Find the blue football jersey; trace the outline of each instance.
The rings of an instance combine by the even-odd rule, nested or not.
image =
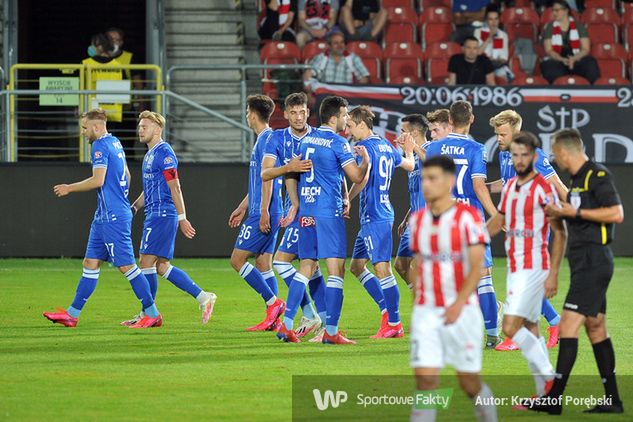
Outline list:
[[[248,189],[249,203],[249,215],[261,215],[262,178],[261,177],[262,163],[267,143],[273,134],[272,128],[267,128],[259,134],[251,154],[249,173],[249,185]],[[282,178],[278,178],[272,181],[272,195],[269,210],[270,215],[279,215],[283,213],[282,194],[281,187],[283,183]]]
[[[178,162],[175,154],[171,146],[163,140],[146,152],[142,165],[143,183],[145,210],[145,216],[157,216],[170,217],[177,216],[177,211],[173,201],[169,187],[164,172],[172,170],[175,173],[178,167]]]
[[[108,222],[120,220],[131,219],[132,215],[128,198],[129,182],[127,174],[127,169],[125,153],[119,139],[108,133],[92,143],[91,154],[92,168],[106,168],[106,175],[104,183],[97,191],[98,202],[96,211],[93,219],[98,222]]]
[[[402,161],[402,157],[398,151],[387,141],[377,135],[373,135],[361,141],[356,145],[365,147],[368,153],[371,166],[367,183],[360,193],[359,208],[360,220],[361,224],[382,221],[393,221],[394,217],[394,213],[389,196],[389,191],[394,169],[400,165]],[[357,157],[357,161],[361,162],[361,157]]]
[[[516,172],[512,160],[510,151],[500,151],[499,153],[500,173],[501,179],[504,185],[505,185],[507,181],[516,176]],[[534,169],[546,179],[550,178],[555,172],[549,161],[545,156],[545,154],[541,148],[537,148],[536,151],[538,157]]]
[[[430,143],[427,149],[427,158],[439,155],[447,155],[453,158],[456,165],[456,184],[453,190],[453,195],[456,199],[479,209],[483,212],[483,208],[475,192],[472,179],[478,177],[487,178],[487,171],[486,167],[487,161],[485,146],[473,140],[465,135],[450,133],[446,138]]]
[[[339,217],[343,215],[343,205],[342,186],[344,175],[343,167],[355,163],[354,157],[351,152],[351,148],[347,140],[336,134],[331,128],[323,126],[302,139],[299,149],[302,158],[312,160],[313,167],[311,171],[301,174],[299,185],[300,207],[299,215],[306,216]]]
[[[415,163],[414,170],[408,173],[408,188],[410,200],[410,209],[412,213],[425,207],[425,203],[422,190],[422,169],[423,165],[420,157],[415,154]],[[426,142],[421,148],[425,151],[430,143]]]
[[[301,140],[311,133],[313,129],[311,126],[307,126],[307,131],[303,136],[298,137],[293,134],[291,128],[281,129],[275,130],[266,145],[264,157],[269,157],[277,160],[276,166],[281,166],[287,164],[294,156],[299,154],[298,150]],[[290,199],[288,194],[286,194],[284,207],[287,212],[291,205]],[[283,178],[279,178],[283,182]]]

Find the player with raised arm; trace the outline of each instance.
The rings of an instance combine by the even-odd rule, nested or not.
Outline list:
[[[322,101],[319,112],[322,126],[304,138],[300,145],[299,154],[312,162],[311,171],[301,174],[298,189],[296,179],[286,179],[288,189],[292,198],[300,198],[299,213],[300,217],[299,238],[299,249],[300,267],[289,287],[287,307],[282,324],[277,334],[278,338],[286,342],[300,342],[293,328],[294,319],[310,278],[316,269],[319,259],[325,259],[328,271],[328,279],[326,287],[326,329],[322,337],[322,342],[328,344],[354,344],[355,342],[344,337],[337,329],[343,302],[343,282],[345,270],[345,259],[347,255],[342,186],[345,174],[355,183],[359,183],[364,179],[368,166],[367,151],[362,147],[355,147],[356,152],[363,158],[361,164],[357,165],[347,140],[337,134],[345,128],[348,118],[347,102],[343,97],[329,96]]]
[[[311,167],[310,160],[302,160],[298,157],[292,157],[298,154],[299,147],[301,140],[312,132],[313,128],[306,123],[309,117],[308,98],[304,92],[290,94],[284,101],[284,116],[289,122],[288,128],[274,131],[266,146],[262,167],[262,180],[265,182],[288,174],[308,171]],[[286,229],[273,259],[273,267],[288,286],[294,277],[296,271],[292,263],[298,256],[299,221],[296,209],[293,208],[289,195],[287,193],[285,204],[286,216],[292,219]],[[314,300],[317,312],[316,314],[307,290],[301,302],[302,316],[300,324],[296,331],[299,338],[303,337],[320,326],[326,317],[325,300],[325,282],[319,268],[310,279],[309,286],[310,294]],[[277,287],[276,278],[263,274],[267,282],[274,281],[268,285],[277,293]]]
[[[231,257],[231,265],[250,286],[262,297],[266,304],[266,317],[262,322],[246,329],[248,331],[262,331],[271,329],[285,309],[285,303],[278,297],[264,278],[263,274],[275,275],[272,271],[272,254],[274,250],[283,210],[280,179],[263,182],[261,176],[261,167],[267,143],[273,132],[268,124],[275,107],[273,100],[266,95],[252,95],[247,98],[247,123],[258,136],[251,155],[249,174],[248,194],[230,216],[228,225],[232,228],[238,227],[248,210],[248,217],[241,226]],[[249,257],[255,257],[256,267],[248,262]]]
[[[351,111],[347,126],[347,132],[358,141],[356,145],[366,148],[369,159],[369,168],[362,182],[353,184],[348,194],[351,201],[359,194],[359,215],[361,227],[355,242],[350,269],[377,304],[382,314],[380,329],[372,338],[401,338],[404,334],[399,309],[400,294],[396,280],[391,270],[392,236],[394,213],[389,196],[389,191],[394,168],[401,167],[408,172],[414,170],[415,162],[413,154],[414,144],[411,137],[405,137],[403,148],[405,154],[404,158],[388,141],[373,133],[373,121],[375,116],[368,106],[360,106]],[[367,264],[371,260],[376,275],[368,270]]]
[[[489,387],[481,381],[480,374],[482,367],[482,316],[477,304],[475,293],[489,237],[478,210],[454,199],[451,193],[456,181],[456,165],[450,157],[440,155],[427,158],[423,169],[422,186],[426,207],[414,213],[411,218],[411,249],[417,256],[419,264],[419,273],[415,289],[416,294],[412,313],[410,358],[417,385],[417,395],[431,395],[439,386],[439,373],[446,364],[454,366],[461,388],[472,399],[478,421],[495,422],[497,417],[493,394]],[[435,421],[437,409],[422,409],[413,406],[410,421]]]
[[[186,216],[185,204],[178,175],[178,162],[172,147],[162,139],[162,132],[165,125],[165,118],[157,112],[143,111],[138,117],[138,132],[140,142],[149,146],[142,165],[143,181],[143,190],[131,207],[134,213],[144,207],[145,217],[140,250],[140,264],[141,270],[148,280],[153,299],[156,300],[158,281],[158,274],[197,300],[202,314],[202,323],[206,324],[211,316],[216,299],[215,293],[204,291],[182,270],[172,265],[169,260],[173,259],[176,237],[179,227],[185,237],[192,239],[196,232]],[[142,312],[129,320],[120,324],[126,326],[133,325],[144,316]]]
[[[466,101],[455,101],[450,108],[450,121],[453,131],[446,137],[431,143],[427,149],[427,158],[439,155],[448,155],[454,159],[457,170],[456,184],[453,191],[454,197],[458,200],[474,207],[480,212],[482,220],[484,219],[484,209],[490,216],[494,216],[497,212],[486,184],[487,170],[486,166],[487,162],[485,146],[475,141],[468,136],[474,117],[471,104]],[[500,343],[498,321],[499,310],[493,285],[492,280],[492,257],[489,244],[485,252],[484,266],[478,288],[479,300],[487,333],[486,348],[493,349]]]
[[[91,145],[92,176],[82,181],[71,184],[62,184],[54,186],[54,192],[59,198],[71,193],[97,190],[97,207],[91,227],[83,265],[83,274],[79,282],[74,300],[68,310],[60,309],[56,312],[43,312],[45,317],[55,323],[60,323],[67,327],[75,327],[83,307],[96,288],[102,262],[109,261],[123,273],[129,281],[135,294],[140,301],[145,316],[130,327],[135,328],[158,327],[162,325],[162,318],[155,306],[148,281],[136,264],[133,249],[131,235],[132,214],[128,197],[130,175],[123,148],[119,140],[107,131],[106,123],[107,119],[105,110],[93,109],[81,115],[82,133],[88,140]]]
[[[495,130],[499,147],[500,179],[489,184],[490,189],[492,193],[500,192],[510,179],[516,175],[510,151],[510,147],[513,136],[521,131],[522,119],[518,113],[512,110],[504,110],[490,119],[490,124]],[[535,170],[554,186],[559,198],[566,198],[568,191],[549,162],[541,148],[537,146],[536,151],[537,159],[534,165]],[[549,337],[547,343],[548,349],[555,347],[558,342],[560,316],[545,296],[542,302],[542,308],[541,312],[549,324],[548,331]],[[518,345],[507,337],[502,343],[496,346],[496,350],[503,351],[518,350]]]
[[[411,114],[404,117],[401,124],[401,137],[409,135],[414,140],[415,165],[414,170],[408,173],[408,187],[410,203],[410,207],[405,216],[402,222],[398,227],[398,235],[401,237],[396,256],[394,266],[399,275],[407,282],[408,286],[412,289],[415,281],[417,264],[415,262],[414,255],[410,249],[410,231],[408,225],[410,214],[424,207],[425,205],[421,187],[421,181],[422,163],[426,155],[426,149],[427,144],[426,135],[429,125],[427,118],[421,114]]]
[[[508,258],[507,292],[503,328],[504,334],[519,346],[535,379],[537,396],[545,394],[547,389],[546,384],[554,379],[554,370],[549,360],[547,347],[544,339],[540,336],[538,321],[541,311],[543,297],[552,297],[556,292],[560,265],[565,252],[566,234],[565,228],[561,220],[551,218],[546,215],[545,208],[548,204],[558,205],[558,197],[553,186],[543,175],[536,171],[538,140],[531,132],[519,132],[512,137],[510,152],[516,176],[508,180],[503,189],[499,206],[499,212],[488,221],[487,227],[491,236],[499,234],[505,226],[505,247]],[[551,259],[548,249],[550,226],[553,234]]]

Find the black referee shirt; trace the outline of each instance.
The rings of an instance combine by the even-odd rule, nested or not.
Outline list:
[[[607,167],[589,160],[579,169],[578,173],[571,177],[571,188],[568,195],[568,201],[573,207],[583,209],[592,209],[608,207],[621,204],[621,200],[613,182],[613,178]],[[587,243],[603,245],[609,244],[614,239],[614,224],[599,223],[577,218],[567,218],[569,248]]]

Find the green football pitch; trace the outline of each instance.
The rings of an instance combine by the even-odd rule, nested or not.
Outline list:
[[[285,421],[293,419],[292,375],[301,375],[378,376],[399,375],[408,381],[408,338],[391,340],[370,340],[380,324],[377,308],[355,278],[347,274],[341,329],[359,344],[352,346],[331,346],[310,343],[286,344],[279,342],[272,332],[250,333],[243,329],[260,321],[264,315],[264,306],[261,300],[229,266],[228,259],[179,259],[173,263],[187,271],[201,287],[219,295],[210,324],[202,327],[196,301],[160,278],[157,303],[165,321],[163,327],[149,330],[133,330],[119,326],[119,322],[135,314],[139,305],[128,282],[116,269],[104,267],[96,290],[84,309],[77,328],[71,329],[51,323],[41,316],[41,312],[70,305],[81,270],[81,260],[0,260],[0,420],[194,420]],[[633,323],[632,259],[618,259],[608,298],[609,329],[615,346],[618,372],[629,413],[612,419],[632,421],[633,401],[629,400],[633,375],[633,337],[629,334]],[[590,385],[592,393],[603,394],[591,347],[582,333],[578,358],[568,393]],[[483,375],[488,378],[527,374],[527,366],[520,352],[484,351]],[[523,421],[540,420],[546,417],[511,410],[508,406],[499,409],[500,420]],[[500,299],[505,297],[504,260],[495,260],[494,282]],[[581,414],[581,407],[569,407],[559,420],[601,420],[605,418]],[[401,313],[408,328],[411,308],[411,296],[400,280],[402,294]],[[560,290],[567,291],[569,271],[564,262]],[[563,293],[552,300],[557,310],[561,308]],[[280,296],[285,299],[287,289],[280,280]],[[474,420],[472,409],[466,408],[466,419]],[[550,354],[551,362],[556,363],[557,347]],[[439,420],[453,420],[440,412]],[[334,415],[326,420],[339,420]],[[386,417],[382,421],[399,419]]]

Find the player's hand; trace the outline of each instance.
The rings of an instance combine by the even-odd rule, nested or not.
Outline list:
[[[404,219],[398,227],[398,236],[402,237],[402,236],[408,225],[408,223],[407,219]]]
[[[545,211],[548,217],[555,218],[574,217],[576,213],[576,209],[570,204],[565,202],[561,202],[559,206],[552,204],[547,204],[545,207]]]
[[[239,207],[238,206],[231,214],[229,218],[229,222],[228,223],[229,227],[234,228],[238,227],[241,223],[245,215],[246,211],[246,210]]]
[[[297,209],[293,206],[291,206],[288,211],[287,215],[280,220],[280,226],[284,228],[289,226],[295,220],[297,213]]]
[[[463,307],[463,303],[457,301],[447,308],[444,315],[445,321],[444,320],[445,325],[449,325],[455,323],[459,317],[461,313]]]
[[[361,157],[363,161],[368,161],[369,159],[368,153],[365,147],[361,146],[354,146],[354,150],[357,155]]]
[[[349,200],[350,199],[344,199],[343,202],[343,207],[344,205],[343,212],[343,217],[346,219],[350,219],[350,216],[351,204]]]
[[[262,233],[269,233],[271,230],[270,219],[270,215],[268,211],[264,209],[261,214],[259,224],[259,228]]]
[[[412,154],[414,149],[415,145],[413,138],[409,133],[404,133],[399,137],[400,141],[399,143],[406,154]]]
[[[557,294],[558,288],[558,280],[556,275],[550,273],[547,278],[544,285],[545,289],[545,297],[549,299],[553,297]]]
[[[62,197],[68,195],[70,192],[69,185],[67,184],[58,184],[60,185],[55,185],[53,188],[54,192],[58,197]]]
[[[287,164],[288,171],[291,173],[303,173],[309,171],[312,167],[312,160],[301,160],[301,155],[296,156],[298,157],[293,157]]]
[[[195,235],[196,231],[189,221],[187,219],[179,221],[179,225],[180,229],[184,236],[188,238],[188,239],[192,239]]]

